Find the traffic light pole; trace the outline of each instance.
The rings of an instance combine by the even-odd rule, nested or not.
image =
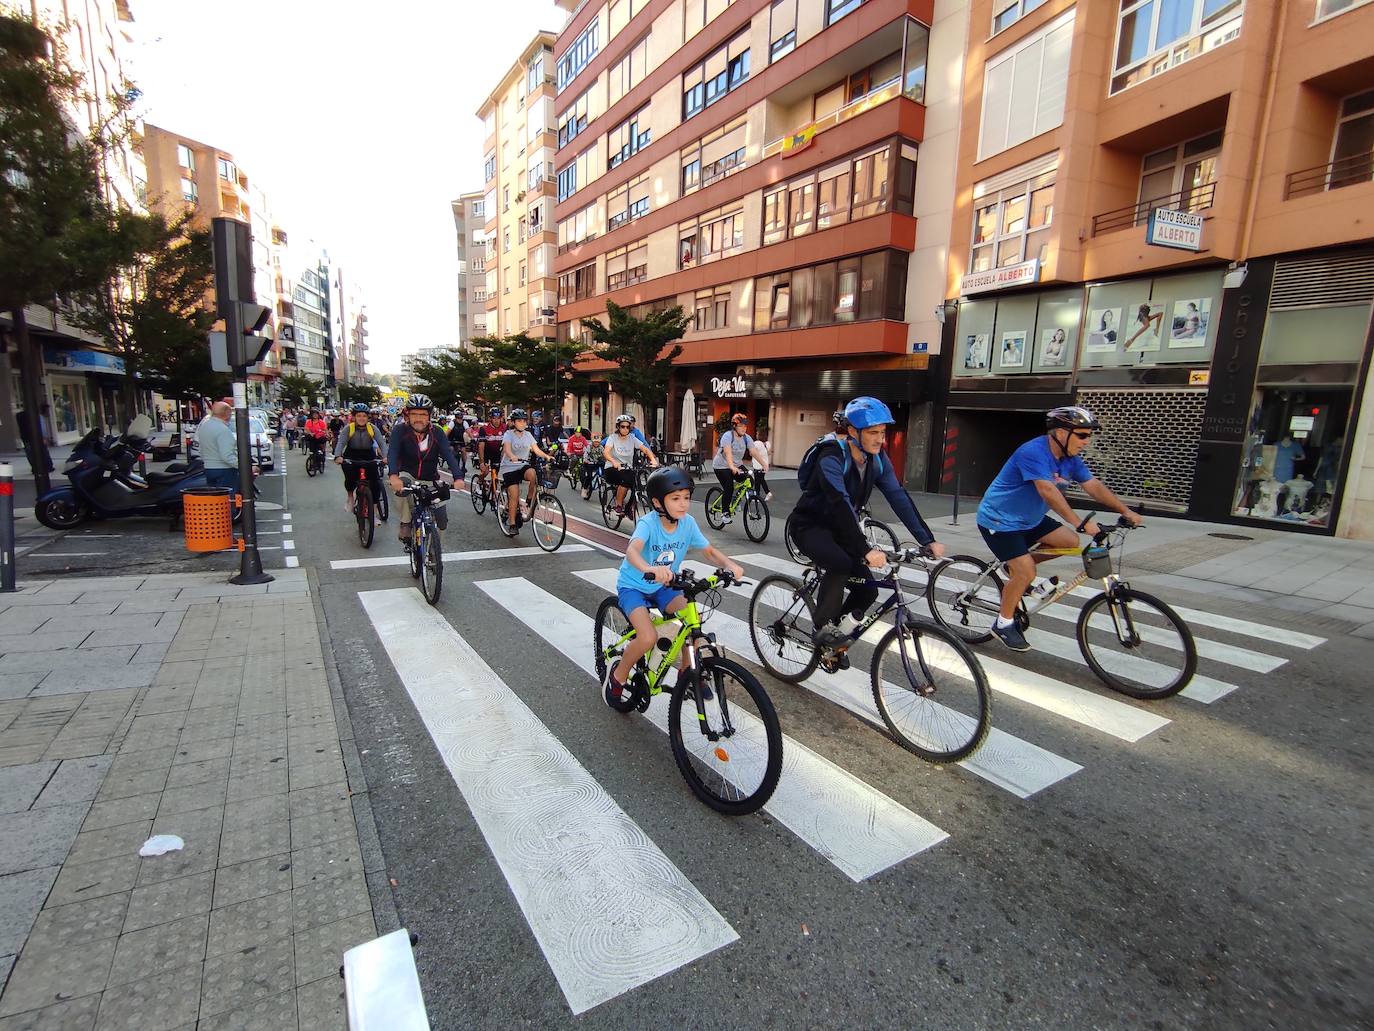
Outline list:
[[[240,491],[243,498],[241,527],[244,545],[241,555],[240,573],[228,582],[239,585],[269,583],[275,578],[264,572],[257,537],[253,472],[251,430],[247,402],[247,366],[235,366],[233,388]],[[230,340],[236,340],[243,334],[239,305],[233,305],[226,314],[226,332]]]

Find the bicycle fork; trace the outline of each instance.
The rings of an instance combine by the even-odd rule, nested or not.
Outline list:
[[[708,635],[699,631],[692,635],[684,648],[688,671],[694,686],[694,701],[697,712],[698,728],[704,737],[713,744],[736,733],[730,718],[728,703],[722,685],[717,684],[712,687],[721,712],[720,731],[712,729],[707,717],[702,689],[703,679],[697,644],[697,639],[704,639],[714,651],[714,643]],[[730,754],[717,744],[713,755],[722,762],[730,762]]]

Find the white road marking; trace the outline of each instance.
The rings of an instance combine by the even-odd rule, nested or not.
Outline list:
[[[56,552],[48,551],[41,554],[36,554],[32,548],[30,551],[21,553],[22,557],[37,558],[58,558],[81,557],[92,557],[108,554],[104,552]]]
[[[299,566],[299,558],[295,556],[285,556],[285,563],[288,568],[295,568]]]
[[[476,561],[480,560],[525,557],[547,554],[537,547],[515,547],[448,553],[443,554],[444,562]],[[367,568],[409,564],[409,556],[402,555],[372,558],[337,560],[331,561],[330,569],[341,569]],[[566,545],[559,549],[559,554],[585,552],[592,549],[583,545]]]
[[[784,736],[782,776],[766,810],[856,883],[937,844],[948,836],[944,831],[795,740]],[[476,582],[480,588],[595,680],[594,620],[522,577]],[[653,702],[644,716],[662,732],[668,733],[666,693]],[[601,706],[592,690],[587,691],[590,704]]]
[[[739,939],[738,934],[533,713],[417,590],[409,589],[360,592],[361,602],[454,780],[470,808],[575,1016]]]
[[[286,550],[295,550],[295,544],[294,540],[284,540],[282,546]]]
[[[958,765],[1023,799],[1081,770],[1081,766],[1038,746],[993,727],[978,753]],[[800,685],[850,711],[886,734],[887,730],[873,700],[869,671],[853,668],[830,674],[818,671]],[[760,664],[746,622],[716,609],[706,626],[717,635],[718,642],[755,667]],[[578,576],[608,591],[614,591],[616,569],[577,571]]]

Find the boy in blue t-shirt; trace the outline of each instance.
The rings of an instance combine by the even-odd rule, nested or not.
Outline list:
[[[637,633],[614,668],[608,666],[604,686],[606,700],[619,700],[635,663],[653,648],[657,640],[649,607],[653,606],[668,616],[682,609],[687,602],[682,592],[667,586],[681,568],[689,550],[700,547],[709,563],[728,570],[738,579],[745,575],[742,568],[709,543],[688,511],[694,484],[689,474],[677,467],[663,467],[650,476],[646,485],[652,511],[638,520],[617,578],[618,605]]]

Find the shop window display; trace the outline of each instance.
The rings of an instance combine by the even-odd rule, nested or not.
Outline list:
[[[1262,387],[1255,392],[1249,431],[1244,446],[1233,514],[1250,518],[1283,521],[1318,527],[1329,525],[1333,500],[1336,495],[1353,392],[1348,388],[1318,390],[1283,387]]]

